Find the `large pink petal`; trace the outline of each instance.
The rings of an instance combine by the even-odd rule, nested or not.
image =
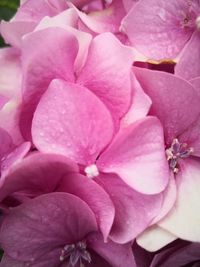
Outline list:
[[[169,173],[164,148],[163,131],[159,121],[153,117],[148,117],[138,121],[125,129],[118,135],[110,146],[100,157],[97,162],[98,165],[101,171],[108,173],[112,172],[117,174],[130,186],[137,191],[146,194],[155,194],[164,190],[168,183],[169,179]]]
[[[93,234],[89,236],[88,241],[89,246],[95,251],[103,258],[113,267],[125,267],[123,266],[130,267],[136,267],[136,265],[132,251],[131,247],[131,243],[128,243],[124,245],[117,244],[111,241],[104,243],[103,240],[99,234]]]
[[[33,119],[32,132],[34,143],[39,150],[45,152],[59,153],[68,157],[85,166],[94,163],[97,157],[102,150],[110,141],[113,135],[113,121],[109,112],[102,102],[92,92],[81,86],[59,80],[54,80],[51,84],[38,105]]]
[[[175,74],[187,80],[190,80],[200,76],[200,33],[198,32],[196,32],[192,37],[191,39],[185,47],[181,54],[180,58],[178,61],[178,63],[175,68]]]
[[[69,174],[64,176],[60,184],[56,190],[70,193],[76,195],[87,203],[88,205],[93,211],[96,216],[100,229],[103,234],[104,240],[106,240],[110,232],[113,222],[115,213],[115,209],[113,204],[109,196],[97,183],[90,179],[82,175],[75,174]]]
[[[2,225],[0,239],[2,247],[7,254],[14,259],[24,261],[28,261],[33,262],[50,251],[56,250],[58,248],[63,249],[65,245],[80,241],[85,238],[87,234],[97,230],[96,221],[94,215],[85,202],[78,198],[70,194],[64,193],[53,193],[49,194],[46,194],[31,200],[13,209],[5,219]],[[58,263],[60,262],[58,256]]]
[[[126,243],[133,240],[136,236],[142,232],[150,223],[153,218],[158,215],[162,202],[162,194],[154,195],[146,195],[139,193],[128,186],[115,174],[101,174],[96,180],[108,193],[114,204],[115,208],[115,218],[112,229],[110,235],[111,239],[115,242],[120,243]]]
[[[78,45],[76,37],[71,33],[63,29],[53,28],[49,28],[29,34],[23,40],[22,56],[23,60],[24,81],[23,86],[23,95],[24,99],[20,123],[23,133],[30,138],[30,126],[34,110],[41,96],[48,87],[51,81],[56,78],[61,78],[70,81],[74,81],[74,63],[78,50]]]
[[[166,141],[167,145],[171,145],[172,140],[175,138],[185,130],[196,120],[200,113],[200,106],[199,104],[200,98],[194,87],[189,83],[182,79],[172,74],[164,72],[158,71],[154,71],[142,68],[134,68],[134,72],[140,83],[144,91],[151,97],[152,103],[150,114],[155,115],[159,118],[163,125],[165,133]]]
[[[15,166],[12,167],[9,174],[3,182],[0,192],[0,202],[6,197],[10,195],[15,192],[23,192],[31,197],[35,197],[41,194],[49,193],[55,191],[58,186],[64,175],[73,172],[73,173],[78,171],[77,165],[65,157],[59,155],[49,154],[35,153],[26,158],[21,162]]]
[[[85,86],[96,94],[107,106],[111,112],[113,116],[117,119],[121,118],[128,109],[131,102],[131,81],[130,76],[131,70],[131,66],[133,62],[133,52],[131,48],[122,45],[112,34],[108,33],[104,33],[94,38],[89,49],[88,58],[84,67],[78,78],[78,83]]]
[[[189,39],[194,31],[193,27],[184,26],[184,20],[189,12],[190,7],[189,2],[180,0],[171,0],[167,1],[163,0],[151,0],[151,3],[147,4],[146,0],[140,0],[130,11],[127,15],[122,22],[122,30],[128,35],[129,39],[134,47],[138,49],[143,54],[152,59],[157,59],[172,58],[176,57]],[[195,8],[198,8],[197,4],[194,4]]]
[[[200,240],[200,230],[199,226],[200,222],[199,208],[200,198],[200,181],[199,177],[200,173],[200,162],[193,159],[185,159],[181,164],[180,170],[176,177],[177,183],[177,199],[174,206],[172,210],[163,220],[159,222],[159,225],[168,231],[179,237],[190,241],[199,242]]]

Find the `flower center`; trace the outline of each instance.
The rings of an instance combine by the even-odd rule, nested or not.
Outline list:
[[[188,146],[186,143],[179,143],[178,139],[174,139],[172,143],[170,148],[166,149],[167,160],[169,161],[169,166],[173,171],[174,173],[178,173],[179,170],[178,163],[179,160],[182,159],[189,157],[192,153],[193,152],[193,148],[189,147]]]
[[[93,178],[98,176],[99,174],[98,168],[97,168],[96,164],[92,164],[92,165],[87,166],[84,170],[88,178]]]
[[[72,267],[77,266],[81,267],[85,267],[85,266],[84,262],[91,263],[91,258],[90,254],[86,249],[87,247],[85,242],[83,241],[81,241],[75,244],[67,245],[66,245],[61,252],[60,259],[61,262],[66,261],[69,265],[66,266]]]

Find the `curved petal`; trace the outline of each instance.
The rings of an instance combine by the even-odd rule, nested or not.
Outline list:
[[[162,201],[162,194],[154,195],[146,195],[139,193],[128,186],[115,174],[100,174],[100,176],[94,180],[106,190],[114,204],[115,208],[115,217],[112,229],[110,234],[110,238],[115,242],[120,243],[126,243],[131,241],[146,228],[148,227],[152,219],[157,216],[161,207]]]
[[[131,102],[132,91],[131,84],[131,68],[133,61],[133,52],[131,48],[122,45],[113,34],[108,33],[104,33],[94,38],[91,44],[88,55],[87,61],[80,74],[77,81],[79,84],[83,85],[89,89],[97,95],[108,108],[118,123],[119,119],[123,116],[128,109]]]
[[[35,197],[41,194],[50,193],[55,191],[63,177],[65,175],[72,172],[78,172],[78,168],[76,164],[65,157],[59,155],[51,154],[34,153],[34,154],[27,157],[21,162],[15,166],[12,167],[9,173],[4,180],[0,190],[0,202],[6,197],[10,195],[15,192],[23,192],[31,197]]]
[[[102,150],[110,141],[113,135],[113,121],[109,112],[102,102],[90,91],[81,86],[65,82],[61,80],[54,80],[51,84],[38,105],[33,119],[32,130],[33,139],[34,143],[39,150],[45,152],[59,153],[68,157],[76,162],[86,166],[94,163],[97,157]]]
[[[126,127],[138,120],[144,118],[148,113],[151,106],[151,100],[148,95],[145,94],[139,83],[133,75],[132,83],[133,85],[133,96],[132,103],[128,111],[122,119],[121,122],[121,127]]]
[[[4,129],[0,128],[0,145],[1,143],[0,150],[0,158],[1,160],[3,156],[4,157],[7,153],[11,152],[14,147],[14,145],[12,141],[12,138],[10,136]]]
[[[51,251],[55,250],[60,247],[61,251],[66,244],[73,244],[74,242],[81,241],[89,233],[97,230],[96,221],[94,215],[85,202],[78,198],[70,194],[64,193],[52,193],[50,194],[46,194],[31,200],[13,209],[5,219],[1,227],[1,233],[0,238],[1,244],[6,254],[17,260],[34,262],[35,260]],[[60,263],[59,256],[58,258],[58,263]]]
[[[180,0],[171,0],[167,1],[163,0],[151,0],[151,4],[147,4],[146,0],[140,0],[130,11],[124,19],[121,26],[122,30],[127,34],[129,39],[134,47],[139,51],[151,59],[158,59],[173,58],[177,56],[191,36],[194,30],[193,27],[189,27],[186,25],[184,25],[184,20],[186,16],[189,12],[190,7],[189,2]],[[194,5],[194,9],[198,10],[198,4]]]
[[[26,137],[30,139],[30,131],[33,114],[41,96],[46,90],[53,79],[58,78],[64,79],[71,82],[74,81],[74,63],[78,50],[78,43],[76,37],[72,33],[60,28],[50,28],[39,31],[37,31],[28,35],[23,39],[22,58],[24,76],[23,83],[23,100],[22,111],[20,121],[21,130]]]
[[[153,225],[145,230],[142,234],[137,237],[137,244],[139,245],[148,251],[153,252],[154,252],[162,248],[173,241],[177,239],[177,237],[157,225]]]
[[[150,267],[170,267],[174,266],[178,267],[185,266],[189,266],[198,267],[199,263],[200,255],[200,244],[198,243],[188,243],[190,244],[186,244],[179,247],[174,247],[164,250],[156,255],[154,258]],[[197,265],[195,263],[196,261]]]
[[[177,199],[175,203],[174,207],[170,213],[161,221],[159,223],[160,226],[175,235],[183,239],[196,242],[200,242],[200,227],[199,229],[200,221],[200,216],[199,212],[200,204],[200,181],[199,177],[200,173],[200,162],[193,159],[184,159],[184,162],[181,163],[181,167],[179,172],[176,177],[177,183]]]
[[[103,235],[105,242],[106,242],[112,226],[114,219],[115,213],[115,209],[113,204],[108,194],[97,183],[90,179],[82,175],[75,174],[69,174],[65,175],[60,183],[60,186],[56,190],[70,193],[75,195],[85,201],[92,210],[96,216],[97,222]]]
[[[117,244],[111,241],[105,243],[100,235],[101,234],[91,234],[88,238],[88,243],[91,248],[95,251],[103,258],[113,267],[125,267],[123,266],[130,267],[136,267],[135,261],[133,255],[131,247],[131,243],[128,243],[123,245]]]
[[[173,139],[178,137],[185,130],[197,119],[200,113],[200,106],[199,104],[200,98],[194,87],[189,83],[182,79],[172,74],[164,72],[158,71],[154,71],[146,69],[138,68],[134,68],[134,72],[140,83],[144,91],[151,97],[152,103],[150,114],[157,116],[160,120],[163,125],[165,134],[165,141],[167,145],[171,145]]]
[[[175,74],[187,80],[190,80],[200,76],[200,33],[198,32],[196,32],[188,43],[183,50],[181,54],[177,64],[175,67]]]
[[[163,135],[163,131],[159,121],[154,117],[147,117],[138,121],[125,129],[115,138],[113,142],[100,157],[97,162],[99,169],[104,172],[108,173],[112,172],[117,174],[130,186],[135,190],[145,194],[153,194],[160,193],[167,186],[169,179],[169,173],[167,161],[166,159]]]

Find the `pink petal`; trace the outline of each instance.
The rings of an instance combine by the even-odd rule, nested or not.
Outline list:
[[[138,121],[125,129],[118,135],[110,146],[100,157],[97,162],[100,170],[107,173],[113,172],[117,174],[130,186],[135,190],[145,194],[154,194],[159,193],[166,188],[169,178],[168,166],[165,155],[163,135],[163,131],[159,121],[153,117],[147,117]]]
[[[8,256],[4,254],[2,258],[0,263],[0,267],[12,267],[10,266],[19,267],[26,267],[26,263],[24,262],[20,262],[16,260],[15,260]]]
[[[59,153],[68,157],[76,162],[86,166],[94,163],[97,157],[102,150],[110,141],[113,135],[113,121],[109,112],[102,102],[90,91],[81,86],[65,82],[61,80],[54,80],[51,84],[38,105],[33,119],[32,132],[34,143],[39,150],[45,152]]]
[[[120,243],[126,243],[131,241],[146,228],[150,223],[153,218],[158,215],[162,202],[162,195],[146,195],[139,193],[128,186],[116,175],[112,174],[100,174],[100,176],[95,179],[108,193],[114,204],[115,208],[115,218],[112,229],[110,234],[110,238],[115,242]]]
[[[199,229],[200,221],[199,211],[200,195],[200,181],[199,177],[200,173],[200,166],[199,161],[192,159],[185,159],[181,164],[180,170],[176,177],[177,183],[177,199],[173,209],[159,224],[163,228],[175,235],[183,239],[196,242],[200,242],[200,227]]]
[[[128,109],[131,102],[131,79],[130,81],[131,66],[133,62],[133,52],[131,48],[123,46],[112,34],[108,33],[104,33],[94,38],[91,44],[87,60],[85,66],[80,74],[78,78],[78,83],[85,86],[96,94],[106,105],[117,120],[123,116]]]
[[[36,26],[36,23],[32,21],[12,21],[8,22],[4,21],[1,21],[0,28],[1,35],[2,35],[6,43],[11,45],[16,48],[21,49],[21,47],[22,37],[26,34],[33,31]]]
[[[143,89],[150,97],[152,101],[152,106],[150,112],[150,114],[157,116],[160,120],[163,125],[165,133],[165,138],[167,145],[171,145],[172,140],[175,138],[185,130],[196,120],[200,113],[200,108],[199,104],[200,98],[197,93],[195,89],[191,84],[180,78],[179,78],[172,74],[164,72],[158,71],[154,71],[146,69],[138,68],[134,68],[135,74],[139,81]]]
[[[104,243],[102,237],[101,239],[99,234],[91,234],[88,241],[89,244],[93,249],[95,251],[111,265],[109,266],[116,267],[125,267],[123,266],[130,267],[136,267],[136,264],[133,255],[131,247],[131,243],[128,243],[124,245],[117,244],[111,241],[107,242],[109,243]]]
[[[6,175],[9,171],[9,170],[13,165],[17,164],[26,156],[30,149],[31,145],[31,143],[29,142],[25,142],[20,145],[14,148],[13,148],[11,152],[6,154],[1,160],[1,169],[2,175]]]
[[[188,14],[190,6],[187,1],[177,0],[171,0],[167,1],[163,0],[152,0],[150,4],[147,4],[146,0],[140,0],[130,11],[127,15],[122,22],[122,31],[126,33],[133,46],[140,52],[152,59],[156,59],[173,58],[177,56],[191,36],[194,30],[193,27],[188,27],[183,25],[186,14]],[[194,4],[195,8],[198,9],[198,4]]]
[[[190,80],[200,76],[200,36],[199,32],[196,32],[192,37],[191,39],[185,47],[182,52],[179,61],[178,59],[178,63],[175,68],[175,74],[187,80]]]
[[[23,57],[24,82],[23,84],[24,92],[23,96],[24,100],[20,122],[20,125],[24,135],[30,137],[30,126],[34,110],[41,96],[46,90],[48,87],[50,82],[55,78],[62,78],[68,81],[74,81],[73,65],[78,51],[78,44],[75,36],[71,33],[63,29],[54,28],[50,28],[35,32],[26,36],[23,41],[22,57]]]
[[[6,254],[17,260],[34,262],[38,258],[46,254],[50,251],[53,251],[60,247],[61,251],[66,244],[72,244],[75,242],[80,241],[89,233],[97,230],[96,222],[94,215],[87,205],[80,199],[70,194],[64,193],[53,193],[49,194],[46,194],[31,200],[13,209],[5,219],[1,228],[1,237],[0,235],[1,244]],[[58,256],[58,264],[60,262]]]
[[[35,153],[25,158],[23,161],[12,167],[9,173],[6,177],[0,191],[0,202],[6,197],[10,195],[15,192],[24,192],[30,196],[35,197],[41,194],[53,192],[58,186],[63,176],[69,173],[78,171],[77,165],[65,157],[59,155],[49,154]]]
[[[14,145],[11,137],[10,136],[4,129],[0,128],[0,145],[1,143],[0,150],[0,158],[1,160],[3,156],[4,157],[7,153],[11,152],[14,147]]]
[[[76,195],[80,198],[85,201],[92,210],[96,216],[97,222],[99,226],[101,231],[103,234],[104,240],[106,240],[110,232],[113,222],[115,213],[115,209],[113,204],[109,196],[97,183],[90,179],[82,175],[69,174],[64,176],[62,181],[56,191],[61,191]]]
[[[152,103],[150,98],[144,92],[139,83],[133,75],[133,82],[132,80],[133,85],[133,89],[134,93],[133,96],[132,103],[128,111],[123,118],[121,122],[121,126],[124,127],[126,127],[139,119],[141,119],[145,117],[148,113]]]

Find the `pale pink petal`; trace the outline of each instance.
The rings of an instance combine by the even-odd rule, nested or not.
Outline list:
[[[162,202],[162,194],[154,195],[146,195],[139,193],[131,188],[120,179],[117,175],[113,174],[100,174],[100,176],[94,180],[106,190],[114,204],[115,208],[115,218],[112,229],[110,234],[110,238],[115,242],[120,243],[126,243],[131,241],[139,234],[145,229],[149,226],[153,218],[158,215]]]
[[[162,248],[173,241],[177,239],[177,237],[157,225],[153,225],[145,230],[142,234],[137,237],[137,244],[144,248],[146,250],[152,252],[156,251]]]
[[[163,200],[162,207],[159,212],[158,216],[157,216],[152,220],[151,225],[155,224],[156,223],[162,219],[173,207],[174,204],[176,200],[177,194],[176,182],[175,179],[174,174],[171,170],[169,176],[169,182],[166,188],[163,192],[162,194],[163,196]]]
[[[147,56],[148,58],[155,59],[173,58],[177,56],[191,36],[194,30],[195,24],[195,18],[193,23],[194,23],[193,27],[184,26],[184,20],[189,12],[190,7],[189,2],[180,0],[152,0],[151,3],[147,4],[146,0],[140,0],[130,11],[127,15],[122,22],[121,30],[128,35],[129,39],[134,47],[140,52]],[[198,6],[194,4],[195,7]]]
[[[136,68],[135,66],[134,70],[135,74],[139,81],[143,89],[152,100],[152,105],[150,110],[150,114],[157,116],[160,120],[164,128],[165,136],[165,140],[167,145],[171,145],[172,140],[175,138],[190,126],[198,117],[200,113],[200,104],[199,106],[200,97],[192,85],[186,81],[172,74],[164,72],[158,71],[154,71],[142,68]]]
[[[131,243],[128,243],[124,245],[117,244],[111,241],[104,243],[103,240],[99,234],[93,234],[89,236],[88,241],[89,244],[93,249],[95,251],[111,265],[109,266],[116,267],[125,267],[123,266],[130,267],[136,267],[135,259],[134,258],[131,247]]]
[[[52,80],[56,78],[61,78],[70,81],[74,81],[73,65],[78,51],[78,44],[75,36],[71,33],[63,29],[53,28],[49,28],[29,34],[24,38],[22,51],[23,65],[24,76],[23,83],[23,95],[24,99],[20,121],[21,129],[24,135],[30,139],[30,132],[32,117],[41,95],[45,92]]]
[[[80,31],[75,28],[77,23],[78,17],[75,10],[71,8],[53,17],[44,17],[44,19],[42,19],[38,25],[35,30],[36,31],[44,29],[51,27],[58,27],[64,29],[70,33],[72,33],[77,39],[79,47],[78,46],[78,51],[74,64],[74,71],[78,74],[85,63],[87,56],[89,47],[92,37],[91,35],[85,32]]]
[[[104,33],[94,38],[89,49],[88,58],[84,67],[78,78],[78,83],[85,86],[97,95],[107,106],[113,115],[117,120],[123,116],[128,109],[131,102],[131,96],[132,92],[130,75],[131,73],[131,68],[133,61],[133,52],[131,48],[122,45],[112,34],[108,33]]]
[[[147,117],[122,130],[110,146],[100,157],[97,162],[100,170],[107,173],[113,172],[117,174],[130,186],[135,190],[145,194],[153,194],[160,193],[167,186],[169,179],[168,165],[166,160],[162,126],[161,125],[157,118],[151,117]]]
[[[126,127],[139,119],[144,118],[148,113],[151,106],[151,100],[148,95],[145,94],[139,83],[133,75],[132,83],[133,85],[133,96],[132,103],[128,111],[125,115],[121,121],[121,127]]]
[[[37,24],[35,22],[29,21],[11,21],[9,22],[5,21],[1,21],[0,28],[1,35],[2,35],[6,43],[11,45],[16,48],[21,49],[21,47],[22,37],[26,34],[33,31]]]
[[[188,43],[184,48],[179,59],[177,64],[175,68],[175,74],[187,80],[190,80],[200,76],[200,33],[198,32],[196,32]]]
[[[5,252],[7,254],[14,259],[24,261],[34,262],[38,258],[60,247],[60,251],[68,244],[72,244],[85,238],[88,233],[98,230],[97,229],[96,221],[93,213],[89,208],[87,204],[80,199],[70,194],[64,193],[53,193],[49,194],[46,194],[26,202],[18,207],[13,209],[5,219],[1,227],[1,233],[0,237],[1,245]],[[57,260],[60,264],[59,256]]]
[[[185,159],[181,164],[180,170],[176,177],[177,185],[177,199],[173,209],[163,220],[159,222],[160,226],[173,234],[183,239],[196,242],[200,242],[200,227],[199,229],[200,221],[200,216],[199,212],[200,206],[200,181],[199,177],[200,173],[200,162],[193,159]]]
[[[125,11],[123,5],[121,1],[115,0],[117,1],[113,1],[111,5],[110,5],[106,8],[102,10],[97,11],[87,14],[78,10],[74,5],[71,5],[76,11],[80,19],[80,22],[84,24],[88,29],[89,30],[94,32],[95,33],[101,33],[106,32],[119,33],[119,29],[122,18],[125,16]]]
[[[39,150],[43,152],[58,153],[66,156],[78,163],[82,164],[86,166],[94,163],[99,154],[111,140],[113,133],[113,121],[109,112],[102,102],[92,92],[81,86],[70,83],[60,80],[54,80],[50,85],[48,89],[41,99],[38,105],[34,116],[32,128],[32,134],[34,143]]]

